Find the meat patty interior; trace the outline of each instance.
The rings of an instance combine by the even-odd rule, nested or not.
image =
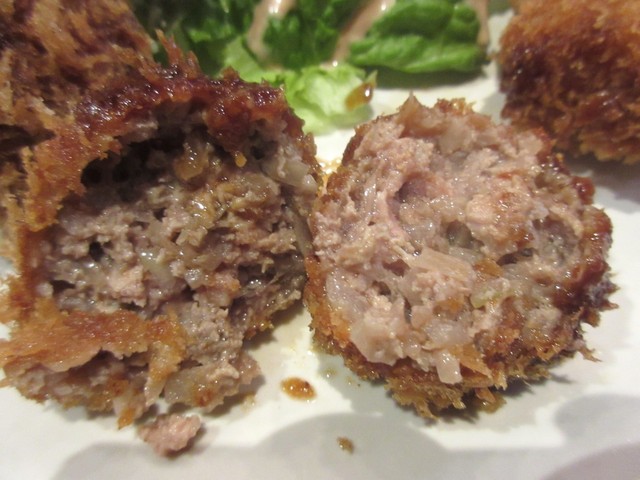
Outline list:
[[[83,172],[82,181],[87,190],[85,196],[67,199],[46,242],[47,255],[43,264],[48,280],[40,286],[41,291],[50,290],[59,307],[66,310],[111,312],[125,308],[148,318],[162,314],[173,313],[187,320],[185,325],[193,336],[203,341],[196,349],[200,355],[223,355],[228,346],[217,342],[219,337],[232,344],[242,340],[246,328],[258,329],[262,319],[300,289],[304,278],[304,270],[293,225],[300,220],[286,202],[280,183],[267,175],[255,158],[276,160],[277,144],[265,142],[257,134],[246,158],[239,152],[235,157],[223,151],[212,142],[202,126],[167,126],[153,139],[128,145],[120,156],[112,154],[105,160],[94,160]],[[282,291],[280,285],[290,286]]]

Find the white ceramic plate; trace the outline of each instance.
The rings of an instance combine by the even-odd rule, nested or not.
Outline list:
[[[0,479],[202,479],[207,478],[348,479],[464,479],[640,479],[640,300],[635,289],[640,283],[640,249],[637,241],[640,224],[640,166],[571,162],[573,173],[592,176],[597,188],[596,201],[612,218],[615,233],[610,262],[620,289],[612,298],[620,308],[604,313],[600,327],[586,331],[587,340],[602,361],[595,363],[578,356],[555,369],[550,380],[509,390],[506,404],[495,413],[480,413],[473,420],[454,416],[433,423],[397,406],[382,388],[359,381],[337,359],[312,351],[307,313],[301,308],[282,319],[272,336],[255,346],[255,354],[266,375],[253,400],[232,404],[205,418],[206,431],[189,452],[172,459],[159,458],[135,434],[135,428],[117,430],[113,416],[88,416],[81,408],[65,411],[53,404],[41,405],[20,397],[13,389],[0,389]],[[490,64],[482,77],[447,87],[413,90],[419,100],[430,106],[438,98],[464,97],[475,103],[475,108],[498,119],[503,97],[497,92],[496,65]],[[329,163],[339,158],[352,131],[345,131],[317,138],[320,159]],[[318,394],[309,402],[289,398],[280,388],[280,381],[295,375],[310,382]],[[393,112],[405,100],[410,89],[378,90],[373,103],[376,114]],[[509,16],[502,7],[490,19],[494,42]],[[352,454],[340,447],[339,438],[348,438],[354,445]]]

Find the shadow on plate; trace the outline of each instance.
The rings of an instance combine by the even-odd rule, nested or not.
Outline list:
[[[403,89],[409,90],[418,89],[422,90],[442,86],[459,86],[481,77],[484,73],[480,72],[465,73],[463,72],[441,72],[417,74],[409,74],[383,68],[378,68],[377,73],[376,82],[378,87],[382,88]]]
[[[152,478],[156,480],[180,478],[289,479],[316,479],[343,478],[356,479],[441,478],[454,479],[483,478],[503,478],[507,472],[510,479],[565,479],[614,478],[618,480],[637,479],[640,472],[640,399],[635,397],[603,395],[587,397],[568,403],[557,412],[554,425],[562,432],[563,443],[549,447],[497,449],[481,445],[472,449],[447,449],[426,434],[402,422],[378,415],[354,414],[324,415],[298,422],[280,430],[263,441],[252,445],[251,432],[247,432],[247,446],[205,446],[203,441],[188,453],[172,459],[157,458],[146,446],[109,444],[95,445],[71,457],[53,478],[57,480],[83,478],[101,479],[124,478]],[[340,439],[349,439],[353,444],[353,453],[340,447]]]

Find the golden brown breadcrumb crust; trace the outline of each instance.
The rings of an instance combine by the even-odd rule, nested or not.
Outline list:
[[[37,368],[50,373],[41,377],[45,384],[40,388],[32,389],[30,385],[17,384],[24,395],[39,401],[54,399],[66,408],[85,405],[91,411],[107,411],[113,409],[113,400],[132,390],[132,381],[125,370],[115,369],[107,370],[109,377],[107,381],[102,380],[100,388],[95,388],[93,376],[102,363],[107,364],[109,355],[119,358],[143,354],[149,366],[151,380],[146,387],[152,389],[162,386],[170,374],[177,370],[180,363],[185,357],[186,339],[176,318],[165,316],[148,321],[131,312],[119,311],[112,314],[91,314],[79,311],[65,312],[59,310],[50,299],[37,299],[30,310],[29,320],[13,332],[11,343],[0,343],[0,363],[5,369],[4,385],[11,385],[10,379],[20,377]],[[121,427],[129,424],[142,413],[130,405],[119,411],[118,423]],[[57,390],[56,383],[59,379],[74,387]]]
[[[63,1],[57,0],[40,0],[36,2],[16,0],[0,4],[0,251],[10,249],[12,232],[5,227],[7,211],[20,202],[20,193],[25,189],[24,166],[30,162],[32,152],[22,147],[29,147],[53,136],[66,134],[69,124],[73,124],[72,111],[77,102],[90,90],[99,91],[136,74],[142,65],[152,61],[150,39],[138,23],[126,0]]]
[[[34,148],[35,161],[25,165],[28,189],[24,196],[24,209],[25,219],[33,230],[44,228],[53,222],[62,199],[73,193],[82,195],[84,190],[81,179],[82,170],[95,158],[103,158],[110,149],[119,150],[120,146],[114,138],[125,133],[130,126],[144,119],[151,108],[170,101],[176,104],[192,101],[197,104],[215,104],[214,108],[208,111],[205,120],[215,141],[229,151],[235,151],[243,140],[252,133],[254,123],[281,116],[287,125],[286,133],[298,132],[303,124],[289,109],[280,90],[245,83],[233,72],[229,72],[224,81],[213,82],[198,71],[196,63],[165,70],[150,66],[139,71],[145,76],[104,92],[93,92],[80,102],[74,112],[75,122],[64,126],[56,137]],[[304,138],[305,151],[314,150],[310,138]],[[127,96],[135,100],[123,101]]]
[[[599,160],[619,160],[629,164],[640,161],[640,30],[640,2],[625,0],[531,0],[522,3],[519,10],[503,33],[497,58],[501,68],[501,90],[507,95],[503,115],[520,127],[543,127],[557,142],[557,148],[577,156],[593,154]]]
[[[49,135],[52,128],[69,114],[76,102],[89,90],[100,90],[112,84],[116,80],[134,74],[141,65],[151,60],[150,39],[138,23],[126,0],[71,1],[41,0],[35,2],[16,0],[12,2],[3,2],[0,28],[0,152],[5,153],[8,148],[17,146],[27,138],[40,139]]]

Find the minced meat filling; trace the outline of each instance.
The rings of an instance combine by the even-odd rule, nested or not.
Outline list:
[[[130,144],[121,155],[111,154],[106,160],[94,160],[83,172],[84,196],[67,200],[58,216],[58,223],[47,233],[42,278],[48,279],[38,287],[42,295],[52,294],[61,310],[111,313],[120,309],[132,311],[145,318],[176,314],[189,337],[188,356],[194,364],[169,380],[165,394],[171,401],[181,401],[179,379],[189,373],[197,376],[199,366],[214,363],[218,375],[225,364],[235,362],[246,336],[261,329],[261,323],[275,311],[299,297],[304,280],[304,268],[294,228],[296,215],[286,203],[281,184],[263,172],[253,155],[276,155],[278,150],[261,144],[258,136],[241,160],[213,145],[203,129],[194,128],[178,135]]]
[[[585,256],[579,240],[585,236],[585,226],[602,214],[584,205],[570,178],[552,165],[544,165],[537,156],[543,144],[532,135],[508,138],[505,130],[478,116],[440,116],[440,112],[418,109],[410,99],[397,115],[373,122],[354,149],[348,176],[342,177],[339,191],[331,190],[321,208],[313,215],[315,252],[327,273],[325,286],[328,302],[349,324],[350,340],[369,362],[391,364],[408,357],[426,371],[435,369],[441,381],[451,385],[462,381],[462,366],[490,376],[490,357],[478,361],[484,342],[497,337],[508,322],[515,322],[525,349],[543,338],[549,339],[562,324],[565,313],[556,295],[562,284],[574,275]]]

